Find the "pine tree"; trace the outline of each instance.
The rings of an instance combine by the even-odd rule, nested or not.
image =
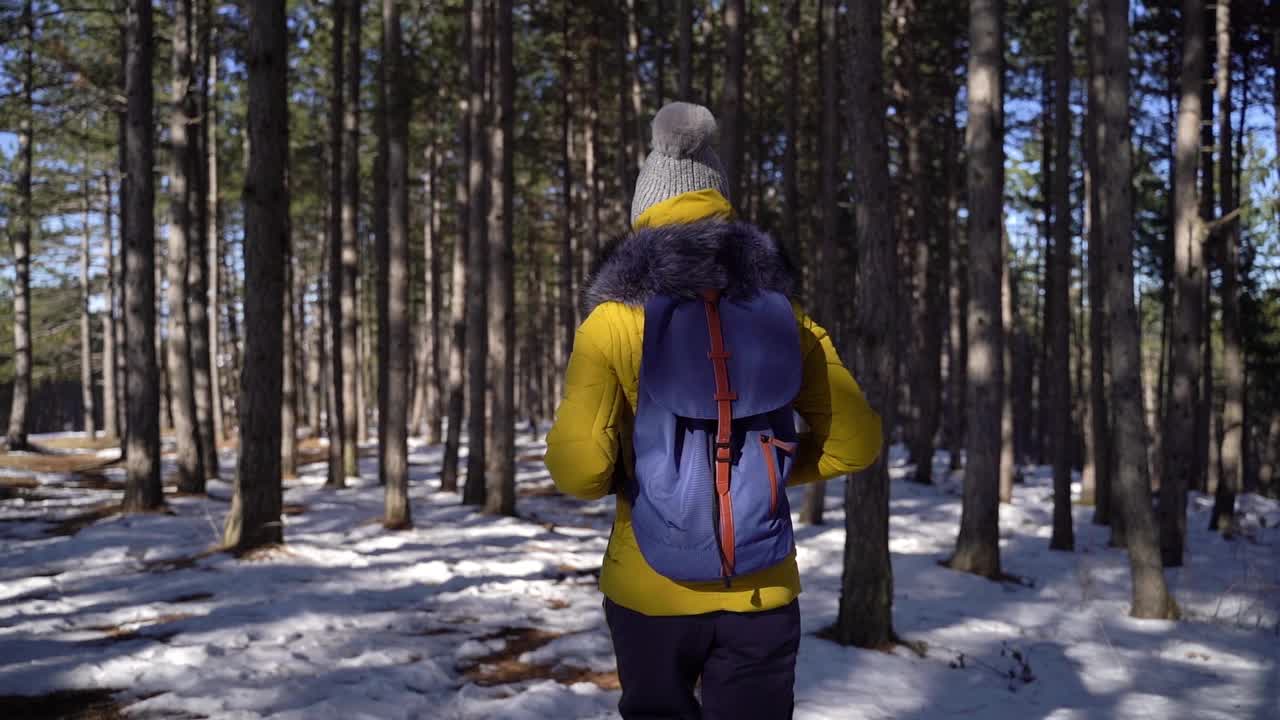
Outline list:
[[[244,188],[245,216],[245,364],[241,379],[240,452],[234,493],[224,535],[225,546],[241,551],[282,542],[281,419],[283,361],[282,324],[282,301],[285,296],[285,261],[287,256],[289,197],[286,182],[288,156],[287,63],[288,43],[284,0],[262,0],[248,6],[249,24],[246,59],[248,74],[248,127],[250,147]]]
[[[1071,428],[1070,342],[1071,332],[1070,289],[1071,243],[1070,226],[1071,218],[1069,178],[1071,161],[1069,100],[1072,62],[1069,47],[1070,20],[1072,13],[1070,0],[1057,0],[1055,16],[1055,156],[1053,168],[1053,231],[1047,309],[1045,324],[1049,339],[1046,360],[1047,366],[1049,455],[1053,469],[1054,503],[1051,549],[1071,551],[1074,547],[1074,533],[1071,502],[1072,469],[1070,440]]]
[[[971,295],[968,316],[969,351],[968,360],[968,436],[961,526],[954,555],[948,561],[951,568],[993,578],[1001,575],[998,529],[998,482],[1001,435],[999,424],[1004,395],[1004,333],[1002,325],[1000,268],[1005,264],[1002,236],[1003,121],[1002,36],[999,0],[972,0],[970,7],[970,51],[968,81],[968,126],[966,140],[969,198],[969,282]]]
[[[412,519],[408,493],[408,449],[407,445],[410,341],[408,152],[409,108],[405,98],[406,70],[402,47],[400,8],[396,0],[382,0],[383,61],[389,68],[387,120],[388,138],[387,172],[388,220],[387,335],[387,384],[379,419],[383,428],[382,462],[386,478],[384,525],[392,530],[411,527]]]
[[[124,256],[126,355],[126,485],[122,507],[125,512],[157,510],[163,503],[160,469],[160,384],[155,345],[156,327],[154,186],[153,181],[154,151],[152,59],[153,55],[153,20],[151,2],[147,0],[129,0],[125,29],[127,33],[125,67],[127,106],[126,142],[124,148],[127,167],[127,188],[124,193],[125,241]]]
[[[1099,100],[1103,138],[1099,151],[1108,162],[1102,164],[1100,215],[1108,297],[1111,381],[1109,395],[1114,402],[1116,471],[1113,481],[1130,559],[1132,582],[1132,616],[1140,618],[1169,618],[1177,616],[1177,608],[1167,590],[1162,567],[1156,525],[1151,507],[1147,457],[1147,434],[1143,416],[1143,399],[1139,360],[1139,327],[1133,299],[1133,266],[1131,153],[1129,114],[1129,42],[1128,3],[1090,1],[1090,13],[1102,13],[1104,43],[1094,49],[1101,55],[1099,64],[1106,76],[1105,93]]]
[[[889,315],[878,310],[879,304],[896,295],[893,279],[896,274],[897,249],[892,227],[888,166],[888,146],[885,127],[880,0],[854,0],[849,15],[841,24],[847,43],[843,73],[848,99],[848,125],[861,141],[853,145],[853,173],[856,198],[855,220],[858,249],[855,316],[854,371],[871,406],[881,412],[887,447],[887,432],[894,424],[892,388],[896,380]],[[885,648],[897,639],[892,626],[893,578],[888,546],[889,496],[888,453],[886,448],[873,466],[845,480],[846,534],[840,604],[833,636],[842,644],[871,648]]]

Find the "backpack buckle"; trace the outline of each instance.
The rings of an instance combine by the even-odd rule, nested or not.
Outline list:
[[[719,462],[727,463],[732,461],[732,445],[730,441],[722,442],[717,440],[713,442],[713,447],[715,451],[715,460]]]

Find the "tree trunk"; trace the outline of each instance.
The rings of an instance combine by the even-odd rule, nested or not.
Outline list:
[[[997,0],[972,0],[970,7],[970,52],[968,76],[968,126],[966,136],[969,197],[969,275],[971,295],[968,311],[969,350],[968,361],[969,388],[967,453],[961,523],[955,552],[948,562],[951,568],[990,577],[1001,576],[998,532],[1000,451],[1001,439],[999,420],[1004,392],[1004,335],[1001,319],[1001,267],[1006,263],[1002,250],[1003,107],[1001,3]]]
[[[363,435],[359,432],[362,422],[361,403],[361,366],[358,361],[359,325],[359,309],[357,305],[357,284],[359,277],[360,240],[358,235],[359,181],[359,115],[362,54],[361,50],[362,0],[347,0],[347,55],[345,66],[346,97],[343,110],[343,125],[344,139],[341,148],[344,158],[342,163],[341,232],[341,270],[342,280],[340,284],[342,377],[342,408],[343,414],[342,473],[348,477],[358,475],[358,447]]]
[[[726,62],[720,120],[721,153],[731,202],[740,203],[742,196],[742,179],[744,163],[744,131],[746,110],[743,95],[743,76],[745,63],[747,12],[746,0],[725,0],[724,15],[726,38]],[[835,13],[828,13],[828,22],[833,22]],[[834,28],[830,28],[827,33],[834,37]]]
[[[1001,227],[1000,274],[1001,325],[1004,339],[1002,351],[1004,374],[1002,384],[1002,398],[999,406],[1000,418],[1000,429],[998,497],[1000,503],[1011,504],[1016,470],[1017,429],[1015,423],[1018,416],[1014,401],[1022,370],[1021,357],[1015,358],[1015,351],[1020,349],[1022,337],[1019,331],[1017,296],[1017,275],[1011,266],[1007,228]]]
[[[947,131],[952,151],[946,153],[947,173],[948,221],[951,225],[949,268],[949,323],[948,394],[950,402],[947,414],[947,440],[950,453],[950,470],[954,472],[962,468],[963,450],[966,442],[967,374],[968,335],[965,311],[969,298],[968,275],[966,268],[967,245],[961,243],[962,236],[958,215],[961,166],[956,157],[959,149],[956,145],[957,130],[955,92],[948,93]]]
[[[794,257],[800,257],[799,224],[798,145],[800,102],[787,102],[785,112],[785,144],[783,160],[783,226],[780,231],[783,247]],[[784,72],[788,88],[800,88],[801,40],[801,23],[800,14],[801,0],[790,0],[786,10],[787,36]]]
[[[855,223],[860,252],[857,264],[855,319],[854,369],[871,406],[883,412],[882,424],[885,447],[875,465],[846,480],[846,534],[840,603],[834,635],[838,643],[868,648],[886,648],[896,639],[892,623],[893,579],[888,540],[889,512],[888,435],[894,423],[892,389],[896,382],[889,314],[875,310],[895,298],[896,252],[890,210],[887,139],[884,122],[881,9],[879,0],[860,0],[852,5],[841,30],[848,43],[844,74],[848,99],[849,125],[859,142],[853,144]]]
[[[218,94],[217,89],[219,46],[212,0],[206,0],[206,20],[210,32],[207,50],[207,91],[205,119],[204,123],[207,179],[206,195],[207,251],[208,284],[207,301],[209,320],[209,381],[211,397],[211,415],[213,442],[205,455],[214,461],[205,469],[211,478],[219,475],[216,444],[225,439],[225,427],[220,359],[220,277],[222,250],[220,233],[221,221],[220,214],[217,123],[218,119]]]
[[[106,438],[120,438],[119,412],[120,408],[117,379],[119,364],[117,357],[118,350],[116,342],[117,282],[116,265],[117,261],[114,240],[111,176],[107,173],[103,175],[104,262],[106,277],[106,298],[105,309],[102,316],[103,356],[102,366],[103,384],[103,433]]]
[[[822,81],[821,141],[822,145],[820,168],[821,192],[821,237],[817,261],[815,310],[820,321],[830,327],[835,328],[837,306],[834,295],[836,264],[837,192],[836,166],[839,159],[838,121],[837,117],[838,95],[836,65],[838,58],[835,39],[837,14],[834,0],[823,0],[819,7],[822,17]],[[826,493],[826,481],[818,481],[807,486],[804,506],[800,515],[800,522],[811,525],[823,525]],[[733,112],[732,83],[725,80],[726,112]],[[740,33],[742,29],[730,24],[730,43],[732,47],[734,32]],[[727,6],[726,18],[735,7],[731,4]],[[735,186],[730,179],[731,192]]]
[[[286,227],[283,267],[282,343],[281,428],[281,478],[293,478],[297,477],[297,435],[298,413],[297,356],[299,352],[297,319],[295,315],[295,295],[293,289],[295,273],[292,239]]]
[[[375,266],[373,281],[375,290],[376,348],[373,354],[376,371],[376,409],[378,449],[378,478],[380,484],[386,484],[386,453],[388,424],[386,420],[390,367],[389,348],[390,280],[389,211],[389,166],[388,87],[388,14],[394,10],[382,1],[382,54],[375,66],[375,103],[373,123],[376,145],[373,167],[373,224]]]
[[[328,422],[328,456],[329,462],[326,486],[332,488],[345,487],[347,474],[345,446],[348,438],[346,427],[348,415],[346,404],[349,375],[354,376],[357,369],[345,367],[343,284],[343,189],[345,93],[345,40],[347,0],[335,0],[332,4],[331,54],[331,75],[332,81],[329,124],[329,217],[328,221],[329,263],[329,328],[330,332],[329,379],[332,386]]]
[[[14,229],[9,233],[12,239],[15,273],[14,298],[14,374],[9,420],[5,445],[9,451],[27,449],[28,406],[31,392],[32,356],[30,272],[30,258],[33,226],[32,189],[34,97],[34,65],[35,23],[32,11],[32,0],[25,0],[20,21],[25,30],[22,94],[23,102],[19,117],[18,140],[17,216]]]
[[[564,368],[571,353],[577,324],[576,318],[573,222],[573,166],[574,162],[572,125],[573,101],[571,82],[573,67],[570,51],[571,44],[570,27],[573,4],[571,0],[566,0],[562,9],[562,39],[561,74],[559,79],[561,87],[561,115],[560,119],[561,139],[561,199],[562,207],[560,244],[558,261],[559,277],[559,315],[562,337],[556,347],[555,364],[557,368]]]
[[[1074,550],[1074,540],[1071,490],[1072,480],[1072,399],[1070,373],[1071,331],[1070,274],[1071,264],[1071,210],[1070,206],[1071,120],[1069,109],[1072,60],[1070,50],[1071,0],[1057,0],[1055,24],[1055,140],[1056,156],[1053,167],[1053,238],[1051,274],[1047,279],[1046,326],[1050,335],[1046,357],[1046,373],[1048,396],[1048,451],[1053,470],[1054,501],[1052,534],[1050,548],[1057,550]]]
[[[1093,523],[1103,525],[1112,524],[1113,430],[1111,411],[1107,390],[1110,386],[1110,338],[1107,327],[1110,312],[1107,301],[1101,189],[1104,181],[1102,158],[1105,127],[1100,108],[1106,94],[1106,69],[1103,60],[1105,37],[1104,15],[1095,5],[1101,0],[1089,0],[1087,50],[1089,85],[1087,102],[1085,144],[1088,230],[1086,235],[1088,265],[1090,408],[1091,457],[1089,463],[1093,471],[1096,499]]]
[[[127,128],[126,149],[128,180],[126,218],[125,278],[126,346],[126,485],[122,506],[124,513],[157,510],[163,503],[160,469],[160,387],[155,342],[156,329],[155,288],[154,150],[152,62],[153,52],[153,22],[151,0],[130,0],[126,23],[128,36],[126,59]]]
[[[440,212],[437,185],[439,181],[439,170],[434,143],[427,150],[427,207],[429,216],[424,223],[424,244],[427,291],[426,295],[427,311],[426,328],[428,344],[424,381],[427,385],[425,435],[427,443],[438,446],[442,440],[443,393],[441,371],[442,346],[441,327],[443,277],[441,271],[442,244],[440,230]]]
[[[282,326],[286,276],[289,196],[286,182],[288,158],[287,61],[288,43],[284,0],[264,0],[250,4],[246,63],[248,71],[248,128],[250,147],[244,192],[245,214],[245,363],[241,378],[240,453],[234,494],[226,525],[224,544],[239,551],[282,542],[281,417],[283,362]]]
[[[468,292],[469,298],[466,302],[467,344],[469,351],[467,367],[468,395],[468,452],[467,475],[463,498],[464,504],[481,505],[485,502],[486,409],[488,356],[488,234],[486,225],[488,205],[487,180],[488,148],[486,122],[488,115],[484,91],[488,69],[487,14],[484,0],[473,0],[470,5],[469,21],[471,34],[469,124],[471,150],[468,167],[469,223]]]
[[[1186,494],[1198,476],[1197,443],[1190,440],[1197,437],[1198,389],[1203,379],[1203,356],[1201,351],[1204,298],[1203,242],[1208,235],[1200,213],[1196,182],[1200,148],[1201,100],[1200,91],[1205,59],[1205,42],[1203,0],[1183,0],[1184,45],[1178,118],[1174,190],[1174,309],[1172,319],[1170,377],[1172,396],[1165,420],[1165,458],[1160,487],[1160,542],[1162,558],[1166,567],[1182,566],[1186,530]]]
[[[178,490],[185,493],[204,493],[206,476],[204,471],[195,401],[190,339],[192,333],[188,319],[188,272],[190,239],[193,229],[189,198],[191,181],[195,169],[196,145],[190,130],[195,117],[194,76],[191,47],[192,21],[192,0],[174,0],[172,106],[169,125],[171,156],[169,188],[170,194],[170,220],[168,224],[167,288],[168,314],[167,363],[178,475]]]
[[[81,292],[79,300],[80,320],[79,328],[80,332],[81,378],[83,429],[87,436],[92,439],[96,437],[95,407],[93,378],[92,327],[92,316],[89,305],[91,290],[89,278],[90,260],[90,237],[91,191],[87,163],[81,181],[84,198],[83,230],[81,240],[79,287]]]
[[[408,483],[408,448],[407,444],[410,340],[408,151],[409,117],[410,108],[405,97],[408,75],[402,49],[400,7],[396,0],[382,0],[383,62],[389,65],[386,112],[388,153],[386,157],[388,214],[387,245],[389,262],[385,281],[387,298],[386,329],[386,387],[379,387],[385,402],[380,408],[381,458],[386,480],[384,526],[391,529],[411,528],[412,522]]]
[[[192,48],[190,54],[193,72],[201,77],[196,99],[198,116],[192,130],[191,162],[193,191],[189,196],[195,227],[189,237],[188,276],[188,311],[190,334],[190,357],[201,464],[205,479],[218,477],[218,460],[213,417],[213,391],[210,355],[210,331],[208,293],[208,247],[211,237],[209,217],[208,152],[204,149],[209,137],[205,130],[210,112],[208,74],[199,72],[200,68],[208,66],[207,58],[211,50],[212,1],[201,2],[198,40],[198,48]]]
[[[595,256],[600,244],[600,180],[598,176],[598,158],[597,151],[599,131],[599,113],[600,33],[598,16],[593,13],[588,41],[588,86],[586,92],[586,107],[587,117],[584,123],[584,178],[587,188],[587,204],[588,220],[587,237],[582,244],[582,260],[579,267],[585,281],[588,274],[595,271]],[[579,282],[579,289],[585,284]]]
[[[1115,403],[1116,476],[1114,480],[1130,558],[1132,581],[1132,616],[1142,618],[1172,618],[1178,611],[1168,592],[1161,565],[1160,548],[1151,503],[1146,451],[1147,435],[1143,418],[1138,320],[1133,301],[1133,285],[1131,152],[1129,134],[1129,56],[1128,3],[1112,3],[1101,8],[1091,5],[1091,12],[1104,12],[1103,68],[1106,74],[1106,93],[1100,104],[1104,122],[1101,154],[1104,158],[1100,210],[1106,254],[1113,384],[1111,396]]]
[[[677,20],[679,27],[678,60],[679,88],[678,99],[687,102],[693,102],[692,77],[693,70],[692,61],[692,33],[693,17],[692,0],[677,0]]]
[[[1221,449],[1221,477],[1216,489],[1214,506],[1209,527],[1231,537],[1236,530],[1235,517],[1235,497],[1243,488],[1243,458],[1245,374],[1239,301],[1240,273],[1239,224],[1233,221],[1221,230],[1221,256],[1223,276],[1221,292],[1224,351],[1223,355],[1224,407],[1222,415],[1223,437]],[[1216,11],[1217,57],[1217,75],[1216,84],[1220,124],[1219,135],[1220,151],[1219,180],[1220,214],[1224,217],[1234,211],[1237,204],[1234,182],[1234,159],[1232,146],[1230,48],[1231,41],[1230,0],[1217,0]]]
[[[489,385],[492,389],[491,430],[486,469],[487,485],[485,512],[511,516],[515,514],[515,409],[514,396],[515,362],[515,320],[513,228],[512,196],[514,188],[513,161],[515,107],[514,94],[512,0],[498,0],[495,35],[497,46],[497,96],[495,126],[492,133],[492,149],[496,171],[492,180],[493,201],[489,216],[489,294],[488,343],[492,374]],[[634,29],[628,29],[634,42]]]
[[[450,306],[451,314],[451,338],[449,353],[447,411],[448,417],[441,471],[441,490],[455,492],[458,488],[459,456],[464,405],[465,358],[467,337],[466,326],[467,318],[468,268],[470,237],[469,180],[468,171],[473,150],[471,144],[469,95],[464,93],[458,120],[459,169],[455,187],[455,203],[458,211],[457,230],[452,257]],[[462,57],[470,59],[473,40],[468,19],[462,31]],[[463,17],[469,17],[471,11],[469,3]]]

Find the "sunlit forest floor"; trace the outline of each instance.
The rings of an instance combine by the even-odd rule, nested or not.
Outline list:
[[[440,451],[415,444],[411,451],[415,530],[391,533],[379,526],[382,498],[373,457],[362,457],[362,477],[344,491],[325,490],[323,464],[306,465],[285,490],[286,547],[239,558],[213,551],[232,490],[226,481],[212,484],[209,498],[170,496],[166,514],[117,516],[124,471],[110,462],[116,452],[69,438],[34,438],[70,456],[0,456],[0,712],[2,718],[556,718],[613,718],[618,686],[596,581],[612,515],[612,499],[582,504],[557,495],[540,463],[542,446],[526,435],[520,449],[519,519],[494,519],[460,506],[455,497],[436,492]],[[1077,552],[1049,552],[1051,489],[1043,470],[1031,469],[1000,517],[1004,567],[1027,583],[995,583],[938,567],[954,541],[960,510],[958,475],[930,488],[905,481],[912,470],[897,454],[894,465],[891,537],[896,586],[895,623],[900,634],[927,647],[924,657],[903,646],[891,654],[841,648],[817,636],[836,617],[843,550],[842,486],[830,484],[826,526],[798,528],[805,633],[797,671],[797,718],[1276,718],[1280,710],[1280,504],[1254,496],[1241,497],[1243,536],[1229,542],[1206,530],[1210,498],[1192,496],[1187,564],[1168,574],[1187,619],[1179,623],[1130,620],[1127,613],[1128,569],[1125,554],[1107,546],[1107,530],[1090,524],[1092,508],[1076,507]],[[227,451],[222,470],[229,477],[235,458]]]

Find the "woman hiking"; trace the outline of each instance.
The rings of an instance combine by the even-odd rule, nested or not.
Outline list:
[[[797,597],[801,590],[785,488],[855,472],[871,465],[882,448],[880,420],[841,361],[828,334],[791,300],[796,274],[774,240],[752,225],[735,221],[722,166],[712,146],[717,123],[707,108],[677,101],[662,108],[652,122],[652,148],[637,179],[631,214],[632,231],[607,252],[584,292],[586,318],[577,331],[561,403],[547,441],[546,464],[559,490],[585,500],[616,493],[616,516],[599,579],[622,688],[619,710],[623,718],[790,719],[801,626]]]

